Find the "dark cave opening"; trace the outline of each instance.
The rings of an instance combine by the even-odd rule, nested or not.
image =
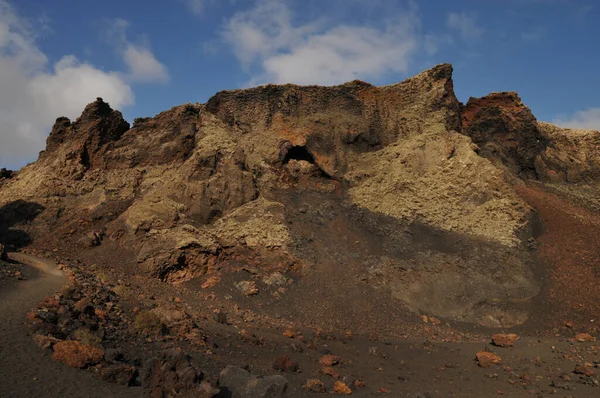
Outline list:
[[[312,164],[315,164],[315,160],[311,153],[303,146],[291,146],[285,155],[283,160],[283,164],[287,164],[291,160],[301,160],[306,161]]]

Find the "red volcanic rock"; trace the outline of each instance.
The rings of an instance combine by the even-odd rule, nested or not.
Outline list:
[[[492,335],[492,341],[495,346],[502,347],[512,347],[517,340],[518,339],[518,335],[514,334],[496,334]]]
[[[481,351],[476,354],[476,358],[479,366],[485,368],[490,367],[495,364],[498,364],[502,362],[501,357],[491,352],[485,351]]]
[[[93,365],[101,361],[104,354],[103,350],[86,345],[74,340],[62,341],[53,345],[54,353],[52,357],[53,359],[64,363],[71,367],[78,368],[83,368],[89,365]]]
[[[546,141],[538,129],[537,121],[529,108],[523,104],[517,93],[511,92],[502,92],[500,93],[493,93],[481,98],[470,98],[462,112],[462,132],[473,140],[480,148],[479,154],[489,159],[497,166],[504,167],[514,174],[526,177],[536,177],[535,162],[539,154],[545,149]]]

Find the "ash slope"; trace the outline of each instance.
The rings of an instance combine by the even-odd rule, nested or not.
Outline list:
[[[401,333],[412,312],[422,312],[446,319],[504,328],[525,322],[531,313],[531,300],[539,291],[532,240],[536,214],[517,194],[513,186],[534,178],[577,193],[583,185],[594,191],[600,165],[599,132],[573,132],[538,122],[515,93],[497,93],[461,104],[453,94],[452,67],[444,63],[393,86],[376,87],[358,80],[335,87],[266,86],[218,93],[205,104],[184,104],[151,118],[137,119],[132,127],[101,99],[89,105],[75,122],[59,117],[37,162],[0,181],[0,240],[17,247],[28,244],[73,258],[94,252],[112,260],[110,265],[127,273],[148,273],[167,282],[227,292],[248,270],[260,293],[247,303],[266,312],[284,310],[305,324],[317,327],[332,326],[365,333],[375,328],[383,332]],[[288,286],[268,294],[263,279],[277,271],[284,276]]]

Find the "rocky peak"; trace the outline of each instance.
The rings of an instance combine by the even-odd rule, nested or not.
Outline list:
[[[504,169],[517,176],[532,178],[536,178],[535,161],[538,155],[543,152],[546,146],[546,140],[539,130],[537,121],[529,108],[523,104],[518,94],[514,92],[499,92],[490,94],[481,98],[470,98],[462,112],[462,132],[467,135],[479,146],[481,155],[491,160],[495,165]]]
[[[129,123],[123,119],[121,112],[114,110],[102,98],[98,98],[93,102],[87,105],[82,114],[72,123],[68,117],[58,117],[47,140],[46,155],[56,152],[61,147],[68,146],[71,152],[77,153],[81,163],[88,169],[100,158],[100,154],[105,151],[107,145],[120,139],[130,127]]]

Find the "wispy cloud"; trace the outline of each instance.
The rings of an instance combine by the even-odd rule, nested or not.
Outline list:
[[[576,112],[570,117],[563,117],[553,120],[553,123],[557,125],[562,127],[582,129],[589,129],[596,130],[600,131],[600,106],[595,108],[588,108],[588,109]]]
[[[405,73],[422,38],[419,36],[420,20],[416,6],[412,5],[391,15],[379,26],[333,23],[325,18],[305,23],[295,23],[295,12],[287,1],[275,0],[259,0],[250,9],[237,13],[225,23],[222,33],[223,39],[228,43],[243,66],[252,76],[251,84],[265,83],[334,84],[359,78],[364,79],[382,74],[395,72]]]
[[[461,38],[466,41],[471,41],[480,39],[483,36],[485,29],[479,25],[475,14],[464,12],[457,13],[449,13],[446,22],[448,28],[457,31]]]
[[[128,40],[127,31],[129,24],[125,19],[117,18],[109,21],[106,35],[110,43],[115,47],[122,57],[124,62],[128,69],[125,78],[130,81],[136,83],[166,83],[171,79],[166,66],[157,60],[147,43],[143,43],[135,44]]]

